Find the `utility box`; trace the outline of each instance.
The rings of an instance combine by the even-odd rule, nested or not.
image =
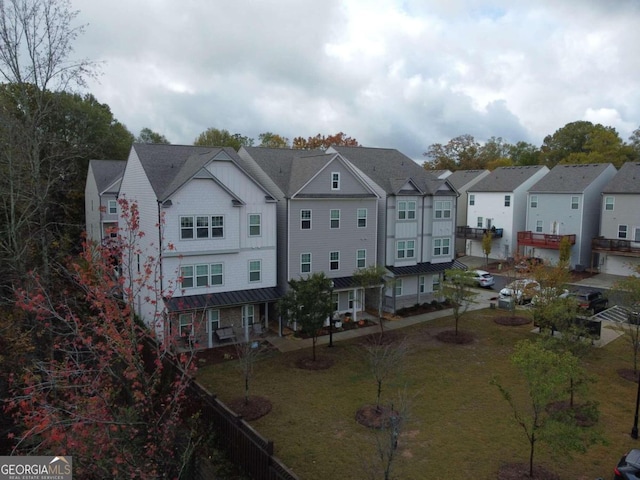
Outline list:
[[[513,300],[511,299],[499,299],[498,302],[498,308],[507,310],[511,310]]]

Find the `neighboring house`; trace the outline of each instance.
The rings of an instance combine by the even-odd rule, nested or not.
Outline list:
[[[593,264],[599,267],[601,273],[627,276],[632,274],[639,275],[637,270],[640,266],[640,162],[626,162],[620,169],[614,177],[602,190],[600,226],[599,237],[592,239],[592,250],[594,254]]]
[[[89,164],[85,187],[85,217],[87,238],[97,243],[103,242],[105,238],[117,236],[118,219],[117,196],[120,186],[120,182],[126,166],[126,161],[114,160],[91,160]]]
[[[616,175],[616,169],[611,163],[605,164],[593,164],[557,165],[545,176],[529,189],[527,204],[526,225],[524,230],[518,232],[518,251],[526,256],[539,257],[553,264],[559,261],[560,247],[561,241],[566,238],[571,245],[570,267],[579,270],[589,267],[591,259],[591,241],[598,234],[600,222],[601,193],[606,184]]]
[[[386,288],[384,305],[386,310],[395,311],[400,308],[430,301],[437,297],[444,271],[451,267],[466,268],[455,260],[454,240],[457,192],[446,179],[437,179],[411,159],[394,149],[354,147],[331,147],[327,152],[338,152],[351,164],[355,166],[359,175],[378,193],[378,252],[377,263],[385,267],[389,273],[389,281]]]
[[[265,186],[278,201],[278,259],[279,285],[285,291],[289,280],[304,278],[314,273],[323,272],[333,283],[335,310],[340,313],[352,312],[354,319],[362,308],[362,289],[352,281],[354,271],[376,264],[377,246],[378,197],[373,188],[365,182],[351,164],[338,153],[254,147],[242,147],[238,153],[243,162],[243,167]]]
[[[455,252],[458,257],[466,254],[466,238],[471,235],[482,235],[484,231],[483,228],[477,231],[476,226],[472,227],[466,224],[467,220],[467,206],[469,203],[474,204],[475,198],[467,199],[467,190],[485,177],[490,174],[490,170],[459,170],[446,177],[452,186],[457,190],[460,195],[457,202],[456,227],[456,233]]]
[[[213,347],[217,342],[216,329],[232,325],[236,335],[249,334],[251,328],[267,327],[274,303],[280,297],[276,277],[276,201],[271,194],[239,166],[237,153],[231,148],[224,148],[147,144],[133,144],[121,185],[119,198],[138,203],[140,230],[146,234],[139,239],[141,253],[134,259],[127,259],[134,276],[141,273],[147,258],[159,258],[161,274],[155,278],[157,290],[164,298],[156,304],[143,293],[137,294],[135,300],[136,313],[149,325],[164,334],[183,339],[199,348]]]
[[[526,221],[527,193],[529,188],[546,175],[550,170],[545,166],[536,165],[530,166],[499,167],[467,190],[467,218],[466,223],[470,228],[470,232],[463,234],[467,244],[465,251],[467,255],[483,257],[482,238],[485,231],[493,236],[492,248],[488,258],[497,259],[507,259],[514,256],[517,246],[517,232],[525,230]]]

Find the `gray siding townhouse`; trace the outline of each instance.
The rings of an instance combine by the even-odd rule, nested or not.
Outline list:
[[[85,217],[87,238],[99,244],[108,237],[117,236],[118,219],[117,198],[121,180],[126,166],[126,161],[114,160],[91,160],[89,164],[85,187]]]
[[[592,264],[603,273],[618,275],[639,275],[638,269],[640,265],[640,162],[626,162],[607,185],[602,189],[600,227],[599,235],[592,242],[593,260]]]
[[[447,180],[434,177],[414,161],[395,149],[355,147],[332,147],[327,151],[339,153],[356,168],[360,176],[378,193],[378,254],[377,263],[385,267],[389,273],[389,281],[385,293],[385,310],[394,311],[400,308],[430,301],[437,297],[444,270],[451,268],[466,268],[456,260],[454,248],[457,192]]]
[[[545,176],[528,190],[526,228],[518,233],[518,250],[522,255],[539,257],[553,264],[559,262],[559,247],[563,238],[567,238],[572,246],[571,250],[570,267],[580,270],[589,267],[591,259],[591,241],[598,234],[600,222],[601,200],[601,193],[606,184],[616,175],[616,168],[611,164],[595,164],[557,165]]]
[[[466,239],[470,237],[475,238],[481,238],[484,233],[484,228],[479,228],[475,225],[472,227],[467,224],[467,204],[471,201],[473,205],[475,199],[467,199],[467,190],[485,177],[490,174],[489,170],[479,170],[459,170],[446,177],[451,184],[458,192],[460,196],[457,201],[456,228],[456,236],[455,251],[457,256],[466,255]]]
[[[132,265],[130,282],[143,278],[145,260],[151,257],[159,259],[160,274],[145,281],[155,288],[151,291],[135,291],[136,313],[160,334],[199,348],[208,348],[227,338],[228,334],[248,336],[251,330],[260,330],[268,326],[275,302],[280,296],[276,275],[276,199],[240,166],[238,154],[231,148],[200,147],[173,145],[134,144],[130,152],[120,189],[119,197],[137,203],[140,217],[140,230],[146,234],[139,239],[140,254],[134,259],[124,259]]]
[[[335,310],[340,313],[350,312],[355,320],[358,311],[363,309],[362,289],[353,283],[352,276],[355,271],[375,264],[377,256],[378,195],[361,177],[351,164],[336,152],[309,151],[289,149],[273,149],[257,147],[242,147],[239,152],[243,167],[264,185],[278,201],[278,279],[282,290],[286,290],[289,280],[304,278],[314,273],[322,272],[333,281]]]
[[[491,234],[493,239],[492,248],[488,258],[497,259],[507,259],[514,256],[517,248],[517,232],[525,230],[528,189],[547,174],[550,170],[545,166],[536,165],[531,166],[499,167],[467,190],[467,218],[466,223],[477,235],[472,235],[458,231],[458,236],[464,235],[467,245],[465,250],[468,255],[483,257],[482,238],[485,231]]]

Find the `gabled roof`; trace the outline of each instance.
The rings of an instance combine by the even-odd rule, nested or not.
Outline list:
[[[435,194],[443,185],[448,183],[446,179],[439,179],[432,175],[410,158],[395,149],[335,146],[328,149],[337,151],[375,182],[388,194],[394,195],[399,193],[398,186],[404,186],[409,178],[423,194]]]
[[[640,194],[640,162],[625,162],[618,172],[604,188],[602,193],[619,193]]]
[[[546,175],[529,189],[529,192],[536,193],[581,193],[599,177],[608,167],[613,167],[609,162],[604,164],[581,164],[569,165],[561,164],[557,165]]]
[[[143,168],[159,201],[163,201],[170,197],[173,193],[196,175],[200,175],[206,165],[213,161],[219,160],[231,162],[261,189],[267,193],[266,189],[242,168],[238,162],[239,158],[232,147],[205,147],[161,144],[134,144],[133,148],[136,152]],[[206,173],[205,175],[215,181],[236,199],[241,200],[213,175]]]
[[[538,172],[547,170],[547,167],[540,165],[533,165],[529,166],[523,166],[501,167],[497,168],[487,176],[468,189],[468,192],[512,192]]]
[[[482,175],[489,172],[489,170],[477,169],[472,170],[459,170],[454,172],[446,178],[457,190],[463,189],[462,188]]]
[[[112,193],[117,193],[117,189],[124,172],[126,165],[126,161],[122,160],[91,160],[90,165],[97,187],[99,194],[106,193],[109,188],[112,188]]]

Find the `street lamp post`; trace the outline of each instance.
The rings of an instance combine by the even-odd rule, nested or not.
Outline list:
[[[637,393],[635,410],[634,423],[631,433],[631,437],[634,439],[638,439],[638,420],[640,401],[640,374],[639,372],[638,384],[638,388]]]

